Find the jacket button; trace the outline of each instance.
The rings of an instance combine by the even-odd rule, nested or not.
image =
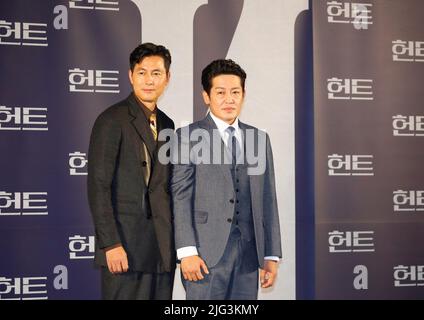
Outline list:
[[[143,167],[146,167],[147,166],[147,162],[145,161],[143,161],[142,164]]]
[[[230,223],[233,221],[231,220],[233,219],[229,218],[226,220]]]
[[[230,199],[230,203],[234,203],[234,199]]]

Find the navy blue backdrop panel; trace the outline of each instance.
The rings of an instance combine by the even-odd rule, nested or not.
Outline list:
[[[315,295],[314,266],[315,257],[314,250],[315,237],[314,210],[314,127],[313,92],[313,74],[312,21],[312,10],[305,10],[297,17],[295,25],[295,150],[296,164],[295,168],[296,186],[296,296],[297,299],[313,299]]]
[[[108,106],[127,96],[130,91],[127,73],[129,52],[140,43],[141,17],[131,1],[113,1],[109,4],[92,4],[88,1],[73,1],[17,0],[0,2],[0,209],[0,253],[0,299],[94,299],[100,297],[99,273],[92,267],[94,248],[93,230],[87,202],[86,189],[86,163],[90,131],[97,115]]]
[[[386,1],[319,1],[313,1],[313,14],[315,137],[315,298],[323,299],[424,299],[424,291],[424,172],[423,168],[424,150],[424,117],[422,105],[424,94],[422,87],[424,76],[424,26],[422,22],[424,3],[418,0]]]

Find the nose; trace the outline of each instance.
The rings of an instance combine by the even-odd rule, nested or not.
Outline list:
[[[153,79],[152,75],[151,75],[147,73],[145,77],[145,81],[147,85],[153,85]]]
[[[234,99],[231,93],[227,93],[225,96],[225,102],[228,103],[234,103]]]

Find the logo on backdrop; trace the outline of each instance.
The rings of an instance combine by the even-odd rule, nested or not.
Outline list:
[[[25,277],[20,276],[18,277],[10,277],[0,276],[0,300],[44,300],[48,299],[48,292],[47,287],[49,279],[49,276]],[[68,290],[68,271],[66,266],[62,265],[56,265],[53,270],[53,274],[56,274],[53,280],[53,286],[55,290]]]
[[[334,77],[327,80],[328,99],[333,100],[373,100],[373,80],[369,79],[341,79]]]
[[[86,153],[82,153],[78,151],[76,151],[72,153],[69,153],[69,172],[71,176],[74,175],[87,175],[87,164],[88,162]]]
[[[354,278],[353,284],[353,288],[356,290],[367,290],[368,288],[368,268],[364,265],[356,265],[354,268],[353,272],[356,276]]]
[[[327,3],[328,23],[343,23],[348,24],[352,23],[355,29],[359,30],[364,29],[368,29],[368,25],[373,24],[372,19],[371,12],[372,4],[366,3],[356,3],[332,1]]]
[[[0,191],[0,216],[23,216],[38,215],[36,216],[44,215],[48,215],[47,192],[12,192]]]
[[[410,41],[396,40],[392,42],[392,51],[393,61],[398,62],[424,62],[424,41]]]
[[[333,154],[328,156],[328,172],[329,176],[374,176],[373,167],[373,155],[343,155]]]
[[[46,47],[48,46],[47,37],[47,24],[43,23],[23,22],[9,22],[5,20],[0,20],[0,45],[29,46],[39,46]]]
[[[69,260],[84,259],[93,259],[95,250],[95,236],[87,236],[75,235],[69,237]]]
[[[412,265],[406,266],[402,265],[394,266],[394,275],[393,273],[394,281],[394,287],[405,287],[424,286],[424,265]]]
[[[409,116],[397,115],[392,117],[393,133],[394,136],[424,136],[424,116]]]
[[[362,252],[375,252],[373,240],[374,231],[349,231],[343,232],[335,230],[328,233],[329,252],[332,253]]]
[[[417,212],[424,211],[424,190],[407,190],[409,191],[401,190],[393,191],[393,206],[395,212]]]
[[[48,131],[47,114],[47,108],[21,107],[12,107],[0,106],[0,130],[13,130],[36,131]]]
[[[69,92],[102,93],[119,93],[119,83],[117,75],[119,75],[119,71],[115,70],[85,70],[78,68],[69,69]]]
[[[69,3],[69,8],[72,9],[98,10],[119,11],[119,2],[117,1],[95,0],[70,0]]]

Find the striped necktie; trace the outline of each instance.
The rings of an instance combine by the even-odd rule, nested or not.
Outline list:
[[[153,136],[155,141],[157,140],[157,127],[156,114],[154,113],[152,113],[149,120],[150,127],[152,131]]]

